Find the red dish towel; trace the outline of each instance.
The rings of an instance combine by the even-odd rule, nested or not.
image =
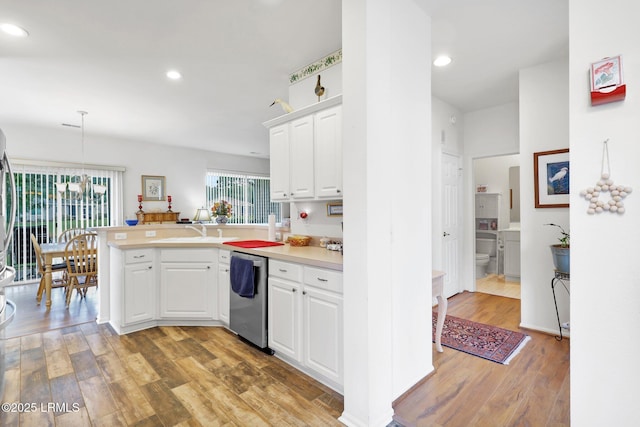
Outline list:
[[[224,242],[224,244],[244,248],[255,248],[284,245],[283,243],[260,240],[246,240],[244,241],[234,241]]]

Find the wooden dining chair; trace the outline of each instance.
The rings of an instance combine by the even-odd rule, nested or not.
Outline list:
[[[72,228],[70,229],[64,230],[59,236],[57,241],[60,242],[66,242],[70,241],[73,237],[83,234],[85,234],[89,233],[94,234],[95,232],[90,231],[84,228]]]
[[[40,245],[35,235],[31,234],[31,242],[35,253],[37,266],[40,277],[40,281],[36,296],[37,304],[39,305],[42,299],[43,294],[45,290],[45,260],[42,254]],[[52,288],[62,287],[66,287],[68,283],[67,276],[66,277],[67,265],[65,261],[61,263],[52,264],[52,274],[58,272],[63,272],[64,274],[59,277],[52,277]]]
[[[69,283],[67,288],[66,303],[66,307],[69,307],[71,296],[74,289],[82,298],[86,296],[88,287],[98,287],[97,264],[97,235],[94,233],[84,233],[76,236],[70,239],[66,245],[65,250],[65,255]]]

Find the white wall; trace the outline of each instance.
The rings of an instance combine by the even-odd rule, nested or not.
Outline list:
[[[343,63],[343,139],[345,200],[345,241],[349,243],[344,255],[345,385],[345,406],[341,421],[352,426],[385,426],[391,421],[393,400],[433,370],[430,315],[431,299],[431,246],[431,213],[431,166],[430,19],[414,0],[393,0],[373,1],[358,0],[343,2],[343,45],[345,56]],[[412,199],[414,216],[411,221],[406,220],[401,202]],[[425,192],[416,195],[411,185],[397,185],[401,182],[418,182],[424,184]]]
[[[180,148],[127,140],[121,140],[92,135],[89,129],[85,129],[85,163],[119,166],[125,167],[124,180],[124,216],[134,214],[137,210],[137,195],[141,193],[141,175],[160,175],[166,177],[167,193],[173,196],[172,211],[181,212],[181,216],[192,218],[197,208],[205,203],[205,175],[207,168],[218,168],[230,171],[241,171],[269,175],[269,159],[238,156],[185,148]],[[8,156],[19,158],[82,163],[80,133],[75,129],[62,127],[58,130],[28,127],[3,123],[2,127],[7,138]],[[143,202],[144,211],[163,211],[167,209],[167,202]],[[268,140],[268,134],[265,129],[265,145]]]
[[[570,0],[570,55],[569,78],[570,90],[571,210],[572,247],[571,260],[572,278],[571,315],[571,421],[574,426],[637,426],[638,381],[640,377],[639,350],[636,327],[640,322],[640,263],[637,256],[640,237],[640,187],[640,168],[636,167],[640,154],[640,142],[638,83],[640,79],[640,27],[637,21],[639,11],[637,3],[621,0],[607,1],[608,19],[602,14],[601,3],[594,0]],[[600,175],[602,143],[606,138],[610,138],[609,147],[612,180],[632,186],[634,191],[625,201],[627,212],[623,215],[587,215],[585,201],[579,197],[579,191],[593,185]],[[625,101],[590,107],[588,73],[591,62],[623,53],[624,78],[627,83],[627,95]]]
[[[515,154],[519,152],[519,119],[518,102],[513,102],[464,114],[464,147],[465,155],[470,158],[478,158],[506,154]]]
[[[554,270],[549,246],[557,242],[557,228],[542,225],[548,223],[560,224],[565,230],[569,230],[569,208],[534,208],[533,153],[558,149],[567,148],[569,139],[568,78],[568,60],[560,60],[525,69],[520,71],[520,117],[521,201],[521,260],[521,315],[521,326],[557,334],[558,327],[553,298],[550,285]],[[569,298],[561,285],[556,292],[561,322],[569,321]],[[571,177],[572,182],[574,177],[572,168]],[[570,154],[573,166],[573,153]]]

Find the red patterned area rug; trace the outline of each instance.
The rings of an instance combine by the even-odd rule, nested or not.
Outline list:
[[[522,333],[508,330],[447,315],[444,324],[441,341],[442,345],[501,364],[509,364],[510,360],[515,357],[531,338],[531,337]],[[437,317],[437,312],[432,312],[433,339],[435,343],[435,329]]]

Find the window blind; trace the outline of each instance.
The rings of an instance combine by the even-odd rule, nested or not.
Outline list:
[[[270,203],[270,181],[269,177],[219,171],[208,171],[206,177],[206,199],[207,207],[211,208],[215,203],[224,200],[232,205],[232,214],[227,223],[238,224],[268,224],[268,214],[274,214],[277,222],[281,221],[281,203]]]

